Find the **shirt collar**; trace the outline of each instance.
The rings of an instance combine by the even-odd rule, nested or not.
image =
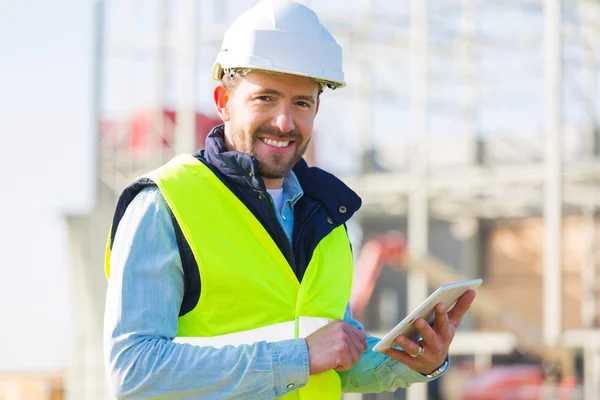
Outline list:
[[[292,208],[298,200],[302,197],[304,193],[296,175],[293,171],[289,171],[291,172],[284,178],[282,189],[283,189],[283,199],[284,203],[289,202]]]

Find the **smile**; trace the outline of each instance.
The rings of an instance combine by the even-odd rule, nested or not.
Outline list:
[[[262,139],[260,140],[269,145],[281,148],[286,147],[290,144],[290,141],[278,141],[266,138],[260,138]]]

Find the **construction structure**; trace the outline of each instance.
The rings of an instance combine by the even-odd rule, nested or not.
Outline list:
[[[393,230],[403,231],[408,239],[408,255],[421,267],[385,275],[386,285],[377,285],[363,322],[370,331],[385,331],[439,284],[440,265],[451,266],[456,277],[484,277],[484,288],[505,307],[529,320],[547,348],[569,349],[583,357],[583,399],[600,398],[600,332],[597,215],[600,198],[600,151],[598,123],[597,63],[600,11],[598,2],[590,0],[483,1],[471,0],[394,2],[385,0],[352,2],[309,2],[343,47],[348,88],[325,94],[316,124],[315,163],[337,174],[363,198],[363,206],[352,227],[364,239],[353,246],[357,250],[373,236]],[[96,2],[95,116],[98,147],[96,207],[89,216],[68,216],[77,302],[77,347],[69,369],[65,397],[72,400],[108,400],[102,357],[102,319],[106,284],[102,264],[104,245],[117,197],[127,183],[177,154],[201,148],[209,128],[217,123],[211,102],[210,68],[227,25],[254,1],[193,0],[111,1]],[[511,353],[527,337],[475,317],[475,312],[454,342],[453,354],[476,356],[480,367],[490,366],[492,355]],[[416,385],[405,392],[362,396],[369,399],[402,398],[420,400],[428,398],[426,385]],[[576,250],[563,243],[578,243]],[[526,258],[528,248],[536,257]]]

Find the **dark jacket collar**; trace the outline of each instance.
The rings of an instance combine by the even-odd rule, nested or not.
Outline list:
[[[207,162],[212,165],[236,184],[254,190],[267,191],[264,182],[258,172],[258,164],[256,159],[248,154],[236,151],[229,151],[226,149],[224,135],[224,125],[220,125],[213,128],[206,138],[204,156]]]
[[[358,195],[340,180],[333,175],[317,167],[309,167],[305,160],[301,159],[293,169],[304,192],[304,196],[315,200],[323,206],[336,223],[344,223],[361,207],[361,200]],[[205,150],[198,154],[236,184],[249,189],[267,191],[264,182],[258,173],[258,167],[257,160],[248,154],[235,151],[228,151],[225,146],[224,135],[224,125],[220,125],[212,129],[206,139]]]

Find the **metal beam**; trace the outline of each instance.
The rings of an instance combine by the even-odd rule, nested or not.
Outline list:
[[[465,94],[462,100],[462,114],[469,141],[467,145],[470,147],[467,157],[469,157],[468,163],[478,164],[482,163],[481,146],[479,146],[478,127],[478,97],[479,91],[477,81],[477,58],[475,46],[475,42],[477,26],[476,20],[477,4],[477,0],[462,0],[462,10],[460,22],[460,39],[458,47],[457,45],[459,67],[463,80],[463,85],[466,86]]]
[[[478,55],[475,45],[477,34],[477,0],[461,0],[460,39],[458,50],[459,69],[463,79],[462,83],[465,87],[462,102],[462,118],[468,138],[467,164],[480,165],[484,162],[483,148],[479,132],[479,107],[478,62]],[[479,220],[469,213],[465,213],[452,222],[456,232],[461,232],[456,235],[460,243],[461,262],[459,268],[465,276],[474,277],[479,276],[480,257]],[[463,328],[471,329],[475,326],[471,315],[467,315],[462,323]],[[479,362],[491,362],[490,357],[478,357]]]
[[[490,186],[490,184],[506,186],[515,185],[542,185],[545,181],[545,164],[538,162],[516,163],[509,165],[503,165],[484,167],[450,167],[443,169],[429,170],[429,179],[425,183],[431,193],[457,191],[476,192],[481,188]],[[372,190],[376,193],[398,192],[407,193],[410,175],[405,171],[399,172],[383,172],[368,174],[364,177],[348,176],[341,176],[344,181],[360,185],[359,180],[365,184],[357,188],[364,190]],[[571,162],[564,172],[565,180],[574,183],[579,183],[600,181],[600,160]]]
[[[579,10],[581,39],[584,50],[581,68],[581,89],[585,112],[585,126],[584,126],[586,138],[582,142],[582,154],[590,156],[596,156],[600,151],[598,144],[597,131],[598,126],[596,104],[597,106],[597,89],[596,68],[597,64],[596,60],[598,41],[598,27],[593,25],[599,18],[598,5],[596,1],[586,0],[578,0]]]
[[[429,225],[427,184],[428,154],[428,72],[429,68],[428,59],[428,17],[427,2],[422,0],[410,0],[410,75],[411,127],[411,143],[414,147],[410,159],[410,182],[408,228],[408,243],[410,253],[417,257],[427,255],[429,237],[428,233]],[[413,271],[408,274],[407,291],[407,307],[411,310],[415,308],[427,297],[428,291],[427,279],[422,272]],[[427,385],[413,385],[407,391],[407,400],[425,400],[427,396]]]
[[[154,169],[165,161],[166,153],[164,146],[165,131],[165,116],[164,112],[166,100],[167,62],[167,37],[168,25],[167,21],[168,13],[168,0],[158,0],[157,20],[157,29],[156,33],[157,45],[156,60],[157,66],[155,78],[156,101],[153,119],[153,127],[149,130],[154,134],[148,139],[149,144],[152,148],[156,149],[159,154],[159,160],[148,157],[148,170]]]
[[[427,181],[421,183],[427,186],[427,191],[430,197],[462,195],[479,195],[493,193],[505,193],[509,190],[514,190],[520,187],[529,188],[541,187],[545,181],[545,168],[543,163],[521,163],[517,164],[491,167],[464,167],[448,168],[444,170],[429,170]],[[411,176],[406,172],[380,172],[359,177],[355,176],[341,176],[342,180],[359,192],[361,196],[408,195]],[[586,189],[585,196],[592,201],[585,203],[586,199],[581,198],[582,204],[591,204],[598,201],[600,197],[594,199],[600,192],[592,190],[600,181],[600,161],[582,161],[569,164],[563,175],[571,190],[578,191],[577,187],[588,185],[590,189]],[[504,200],[510,203],[510,198]]]
[[[596,303],[597,293],[596,284],[597,280],[596,269],[596,257],[597,253],[596,242],[597,235],[596,222],[596,208],[586,208],[583,213],[583,223],[584,231],[582,236],[585,243],[587,243],[583,266],[581,266],[581,290],[582,294],[581,305],[581,315],[582,325],[584,329],[592,329],[597,327],[597,310]]]
[[[196,114],[196,85],[197,81],[196,72],[196,37],[197,15],[196,0],[181,0],[179,3],[178,15],[179,25],[179,42],[177,48],[177,118],[174,148],[176,154],[193,152],[196,148],[195,137],[196,128],[195,124]]]
[[[372,121],[373,113],[373,106],[374,78],[372,62],[373,49],[370,35],[372,31],[372,11],[373,7],[372,0],[363,0],[361,3],[360,17],[361,25],[360,30],[366,32],[365,44],[356,46],[359,53],[363,54],[363,58],[358,60],[356,64],[359,72],[358,94],[355,98],[357,102],[356,119],[358,131],[358,138],[361,167],[361,172],[364,174],[372,171],[371,155],[372,139],[371,134],[373,127]]]
[[[584,345],[583,355],[584,361],[584,377],[583,381],[584,389],[584,399],[597,399],[600,395],[600,347],[589,345]]]
[[[104,65],[105,43],[105,5],[104,1],[100,0],[94,3],[94,47],[93,70],[92,109],[94,144],[92,156],[94,158],[92,175],[96,177],[101,169],[101,159],[100,154],[102,130],[102,112],[104,96],[103,90],[105,81]],[[91,207],[94,208],[98,200],[99,187],[99,182],[93,186],[92,201]],[[116,199],[118,194],[114,192],[114,199]]]
[[[545,234],[544,238],[543,311],[543,329],[545,343],[550,346],[556,345],[559,341],[562,329],[562,188],[562,116],[561,81],[561,12],[562,0],[545,0],[544,6],[545,16],[545,50],[544,55],[546,88],[545,92],[546,106],[546,127],[545,172],[544,187],[545,191],[544,208],[544,222]]]

